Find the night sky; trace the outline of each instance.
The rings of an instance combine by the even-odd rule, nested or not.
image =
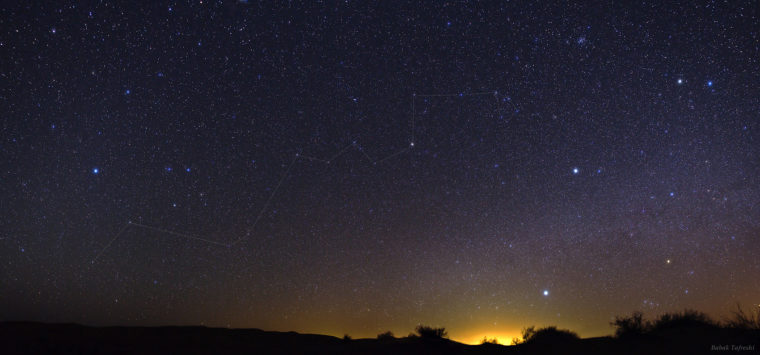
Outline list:
[[[559,325],[585,337],[611,334],[610,319],[639,309],[649,316],[693,307],[721,320],[738,304],[757,308],[760,297],[760,11],[753,1],[717,1],[666,7],[657,1],[584,4],[416,2],[411,3],[198,1],[191,3],[3,4],[0,18],[0,320],[26,320],[107,325],[201,325],[372,337],[386,330],[405,336],[418,324],[447,327],[452,339],[472,343],[487,335],[507,342],[525,326]]]

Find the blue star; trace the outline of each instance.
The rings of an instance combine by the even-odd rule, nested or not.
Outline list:
[[[129,95],[131,94],[131,90],[130,89],[126,89],[125,91],[125,95]]]
[[[447,27],[450,27],[452,24],[452,22],[448,21],[447,23]]]
[[[172,170],[173,169],[169,166],[168,166],[164,169],[168,172],[171,172]]]
[[[543,294],[544,296],[548,296],[549,295],[549,291],[547,290],[543,290]]]
[[[97,175],[99,172],[99,168],[95,167],[97,168],[93,168],[92,171],[92,173]]]
[[[712,87],[713,86],[713,82],[711,81],[707,81],[707,85],[708,87]]]
[[[575,175],[579,174],[579,168],[575,167],[572,169],[572,173]]]
[[[673,197],[674,196],[674,192],[670,192],[669,195],[669,196]]]
[[[683,85],[684,81],[682,78],[678,78],[680,79],[677,79],[677,84],[681,85],[682,83]]]
[[[185,171],[189,173],[191,170],[192,169],[188,167],[184,170],[187,170]]]

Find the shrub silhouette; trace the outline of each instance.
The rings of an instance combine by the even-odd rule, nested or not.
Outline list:
[[[682,312],[666,313],[662,315],[650,325],[650,332],[659,332],[671,329],[705,328],[715,328],[719,325],[704,313],[687,309]]]
[[[419,325],[415,329],[417,333],[422,338],[438,338],[436,339],[446,338],[448,335],[444,327],[439,328],[435,328],[428,326]]]
[[[542,328],[536,329],[533,325],[522,330],[522,340],[513,337],[512,344],[515,345],[524,343],[527,344],[556,344],[576,341],[580,339],[576,333],[566,329],[559,329],[555,326],[550,326]]]
[[[488,339],[488,338],[484,336],[485,337],[481,340],[481,344],[494,344],[498,345],[499,343],[497,339],[497,338]]]
[[[352,337],[348,334],[344,334],[343,339],[345,341],[351,341],[352,339]]]
[[[744,311],[738,303],[737,305],[737,309],[731,313],[733,313],[733,318],[729,319],[726,323],[726,327],[732,328],[748,330],[760,331],[760,307],[756,308],[754,312],[750,311],[746,313]]]
[[[395,339],[394,334],[390,331],[386,331],[388,332],[381,333],[377,335],[377,339],[380,340],[384,341],[391,340]]]
[[[680,332],[687,330],[704,329],[713,329],[721,327],[721,324],[712,320],[709,316],[704,313],[687,309],[681,312],[667,313],[663,314],[653,321],[644,320],[641,312],[637,311],[628,317],[616,317],[611,326],[616,327],[615,336],[619,338],[640,336],[644,335],[655,334],[677,330]],[[745,313],[741,316],[736,316],[734,320],[737,325],[745,322],[751,322]],[[731,321],[727,325],[731,327]]]
[[[612,326],[616,327],[615,336],[619,338],[624,337],[640,336],[649,331],[650,327],[650,323],[643,319],[643,313],[639,311],[635,311],[630,317],[625,317],[617,316],[611,324]]]

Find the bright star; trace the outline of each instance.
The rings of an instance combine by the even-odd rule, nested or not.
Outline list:
[[[576,167],[572,169],[573,174],[577,174],[579,173],[579,169]]]
[[[708,88],[709,87],[713,86],[713,82],[712,81],[708,81],[707,84]]]
[[[677,78],[677,84],[678,84],[680,85],[684,83],[683,79],[679,78],[678,80]]]
[[[549,291],[548,290],[544,290],[543,293],[544,296],[548,296],[549,295]]]
[[[99,172],[99,168],[93,168],[92,171],[93,174],[98,174]]]

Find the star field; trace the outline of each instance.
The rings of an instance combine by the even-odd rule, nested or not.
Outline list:
[[[0,137],[0,273],[4,289],[0,320],[31,320],[93,324],[227,326],[370,337],[387,330],[403,336],[419,323],[445,326],[455,341],[474,342],[486,335],[510,338],[529,325],[554,325],[575,330],[583,337],[610,334],[610,319],[639,309],[650,315],[695,307],[719,318],[737,304],[758,307],[760,290],[760,143],[760,31],[757,5],[750,1],[714,2],[676,6],[649,4],[443,3],[368,5],[359,2],[291,3],[194,1],[132,5],[64,3],[0,5],[0,99],[3,115]]]

